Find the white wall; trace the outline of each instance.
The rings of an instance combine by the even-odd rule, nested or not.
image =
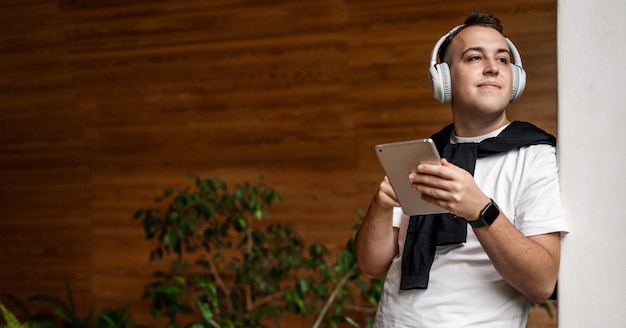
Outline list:
[[[626,145],[620,143],[626,139],[626,0],[558,0],[557,19],[558,55],[558,152],[564,209],[569,222],[571,233],[564,238],[559,286],[559,327],[566,328],[585,327],[626,327]]]

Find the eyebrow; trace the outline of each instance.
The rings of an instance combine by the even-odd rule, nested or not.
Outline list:
[[[461,53],[461,59],[467,52],[472,51],[477,51],[483,53],[485,52],[485,49],[482,47],[470,47]],[[507,49],[501,48],[499,49],[498,49],[496,53],[498,54],[502,53],[506,53],[510,55],[508,56],[511,56],[511,52]]]

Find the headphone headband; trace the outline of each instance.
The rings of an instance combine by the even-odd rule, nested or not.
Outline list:
[[[457,26],[452,29],[438,40],[432,50],[430,60],[430,65],[433,66],[437,64],[437,58],[439,51],[440,48],[443,43],[447,38],[458,30],[465,26],[466,25],[462,24]]]

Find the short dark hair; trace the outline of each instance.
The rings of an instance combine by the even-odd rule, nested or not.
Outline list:
[[[490,14],[483,11],[477,10],[469,14],[462,26],[449,35],[440,46],[438,56],[440,62],[444,62],[447,50],[454,37],[461,31],[466,27],[478,25],[487,27],[491,27],[495,29],[502,34],[503,30],[500,20],[496,17]]]

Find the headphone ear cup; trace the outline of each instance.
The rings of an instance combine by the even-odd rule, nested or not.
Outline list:
[[[450,102],[452,98],[451,83],[449,68],[446,62],[445,63],[437,64],[429,68],[429,73],[433,95],[433,97],[442,103]]]
[[[521,96],[525,88],[526,80],[526,73],[523,68],[515,64],[511,64],[512,78],[512,93],[510,101],[511,103]]]
[[[441,76],[443,87],[443,94],[444,94],[442,103],[449,103],[453,100],[452,99],[451,78],[450,71],[448,64],[444,62],[444,63],[439,64],[440,68]]]
[[[441,75],[439,71],[439,64],[429,67],[428,71],[431,84],[432,93],[434,98],[442,103],[444,94],[443,91],[443,86],[441,78]]]

